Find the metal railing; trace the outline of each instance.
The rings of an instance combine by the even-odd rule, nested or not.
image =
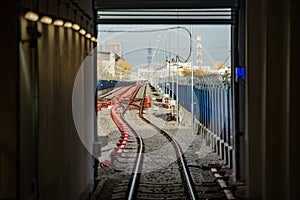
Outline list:
[[[194,109],[194,116],[198,121],[200,125],[197,132],[204,137],[207,145],[210,145],[211,149],[219,155],[229,167],[232,167],[233,157],[233,134],[232,123],[233,125],[232,111],[233,107],[232,102],[232,90],[231,86],[230,73],[226,73],[222,74],[211,74],[202,76],[194,77]],[[192,97],[191,90],[191,82],[190,77],[185,77],[183,76],[178,78],[178,95],[179,104],[184,107],[187,111],[191,112],[191,101]],[[176,99],[176,83],[168,82],[168,84],[162,81],[161,82],[162,91],[165,91]]]

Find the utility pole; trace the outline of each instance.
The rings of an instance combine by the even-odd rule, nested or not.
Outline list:
[[[178,93],[179,88],[178,83],[179,85],[178,71],[179,63],[177,62],[176,61],[177,65],[177,80],[176,95],[176,124],[178,128],[179,124],[179,97],[178,95],[179,91]]]
[[[171,80],[170,75],[170,62],[168,59],[167,63],[167,67],[169,72],[168,79],[169,95],[170,99],[171,97],[171,88],[170,84]]]
[[[192,135],[194,135],[194,96],[193,98],[194,92],[194,76],[193,63],[192,54],[193,54],[192,50],[192,46],[191,47],[191,74],[192,78],[191,83],[191,117],[192,131]],[[191,41],[192,42],[192,25],[190,25],[191,38],[190,39]],[[193,44],[191,43],[191,45]]]
[[[165,91],[164,94],[168,93],[167,92],[167,70],[165,67],[165,72],[164,85],[165,85],[164,90]],[[166,40],[164,36],[164,55],[163,53],[164,57],[163,56],[164,60],[163,62],[165,63],[166,61]]]
[[[174,101],[174,63],[172,60],[172,98]]]

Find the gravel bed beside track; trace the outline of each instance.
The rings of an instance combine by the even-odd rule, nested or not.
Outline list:
[[[145,110],[144,117],[153,122],[174,137],[181,147],[187,160],[188,165],[190,166],[189,169],[193,175],[197,190],[200,198],[212,198],[215,196],[212,196],[202,195],[206,188],[202,188],[203,183],[215,181],[215,179],[210,171],[199,168],[199,166],[206,166],[211,163],[224,165],[224,164],[218,155],[212,152],[208,146],[206,146],[204,139],[199,136],[201,135],[191,135],[191,126],[185,126],[181,124],[177,127],[175,121],[165,121],[168,112],[168,110],[162,107],[162,103],[157,101],[151,101],[151,108]],[[167,140],[155,140],[157,132],[143,121],[139,119],[136,109],[131,109],[125,116],[137,129],[135,130],[142,135],[145,143],[147,143],[145,150],[145,163],[153,163],[144,169],[143,168],[141,179],[150,182],[155,182],[159,185],[161,183],[161,187],[171,191],[173,189],[179,189],[183,187],[179,184],[178,184],[180,176],[175,168],[172,171],[172,165],[174,165],[175,157],[167,153],[173,151],[167,146],[171,146]],[[100,182],[92,198],[93,199],[111,199],[117,191],[112,190],[117,185],[124,185],[124,188],[128,182],[127,180],[130,175],[128,172],[116,172],[110,168],[99,168],[99,178]],[[110,160],[110,153],[112,149],[116,147],[116,143],[119,139],[120,135],[114,123],[110,118],[109,109],[104,107],[98,114],[98,135],[107,139],[107,145],[102,147],[102,154],[99,160],[101,161]],[[168,175],[170,185],[165,184],[167,180],[161,180],[158,178],[162,174]],[[225,168],[226,174],[231,177],[232,171]],[[149,87],[147,90],[147,96],[153,97]],[[219,189],[217,186],[215,190]]]

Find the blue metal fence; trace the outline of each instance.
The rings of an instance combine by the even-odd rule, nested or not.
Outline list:
[[[212,150],[218,153],[230,167],[232,166],[233,144],[232,137],[233,139],[232,120],[232,98],[231,85],[229,76],[225,77],[225,78],[219,75],[210,75],[208,76],[198,77],[195,82],[194,91],[194,102],[196,103],[194,106],[194,111],[196,119],[200,122],[200,128],[199,132],[205,137],[207,144],[211,146]],[[179,104],[184,107],[187,111],[191,112],[191,101],[192,97],[191,90],[191,85],[187,83],[182,83],[178,84]],[[162,91],[165,91],[176,99],[176,83],[168,82],[167,84],[163,83],[159,86],[164,87]]]

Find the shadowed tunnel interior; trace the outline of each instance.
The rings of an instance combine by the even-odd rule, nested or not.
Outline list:
[[[234,112],[236,138],[238,142],[235,167],[238,173],[235,180],[246,182],[246,199],[299,199],[299,166],[297,162],[299,119],[299,98],[297,94],[299,82],[296,60],[299,50],[299,32],[296,28],[298,21],[296,15],[296,0],[280,0],[276,2],[268,0],[190,0],[186,1],[172,0],[159,1],[155,0],[109,0],[48,0],[44,1],[32,0],[12,0],[7,2],[2,2],[1,31],[2,40],[1,57],[2,64],[0,76],[1,100],[0,151],[0,199],[90,199],[99,181],[95,179],[98,162],[91,153],[99,143],[97,136],[97,123],[93,113],[95,106],[93,97],[96,86],[96,60],[87,60],[97,46],[98,24],[115,24],[114,19],[98,19],[98,11],[141,9],[220,9],[230,7],[236,15],[230,23],[236,40],[232,47],[234,57],[232,74],[237,73],[236,68],[241,67],[245,69],[246,75],[244,83],[234,82],[235,101],[243,103],[236,105],[239,112]],[[76,77],[81,79],[84,86],[81,92],[82,118],[88,126],[80,126],[80,131],[74,122],[72,110],[72,102],[73,88]],[[136,24],[177,24],[194,23],[199,24],[226,23],[222,20],[184,19],[175,19],[161,21],[152,19],[142,20],[136,19]],[[82,139],[77,133],[81,131],[91,133],[88,137],[92,142],[87,146],[82,145]],[[88,63],[92,67],[84,72],[81,77],[77,77],[80,67]],[[46,15],[52,17],[52,22],[41,23],[41,17]],[[125,24],[134,24],[133,20],[123,19],[119,22]],[[39,14],[29,16],[30,20],[25,15],[29,11]],[[68,22],[79,26],[68,27],[64,22]],[[88,73],[90,78],[84,78]],[[63,19],[62,23],[57,19]]]

